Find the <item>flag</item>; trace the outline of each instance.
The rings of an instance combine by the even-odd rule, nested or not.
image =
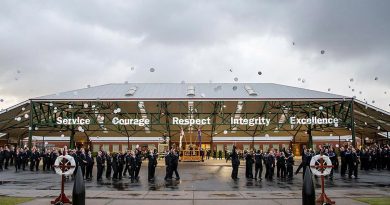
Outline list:
[[[201,129],[198,129],[198,137],[199,147],[200,149],[202,144],[201,141]]]
[[[181,129],[180,136],[179,147],[181,150],[182,146],[182,140],[184,136],[184,132],[182,127]]]

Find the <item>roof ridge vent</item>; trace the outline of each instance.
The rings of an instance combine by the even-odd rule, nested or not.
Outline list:
[[[258,94],[253,90],[251,86],[247,85],[245,85],[245,90],[247,91],[250,96],[257,96]]]
[[[137,90],[137,87],[135,86],[134,86],[130,87],[130,88],[126,93],[125,95],[128,96],[133,96]]]
[[[186,95],[190,97],[195,96],[195,87],[193,85],[189,85],[187,88],[187,94]]]

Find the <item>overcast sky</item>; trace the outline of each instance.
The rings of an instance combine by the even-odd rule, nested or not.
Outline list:
[[[185,1],[181,0],[169,1],[95,1],[27,1],[1,0],[0,5],[0,108],[6,108],[29,98],[107,83],[138,82],[234,82],[234,78],[238,77],[238,82],[270,82],[329,92],[350,96],[354,96],[386,110],[390,111],[390,1],[355,1],[326,0],[322,1],[249,1],[225,0],[215,1],[203,0]],[[155,68],[154,74],[149,71],[151,67]],[[305,79],[303,84],[298,78]]]

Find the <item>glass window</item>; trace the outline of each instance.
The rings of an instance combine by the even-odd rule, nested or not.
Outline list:
[[[114,152],[119,152],[119,144],[114,144],[112,150]]]
[[[255,144],[254,147],[255,150],[260,150],[260,145],[259,144]]]
[[[269,150],[269,144],[263,144],[263,151],[266,152]]]
[[[233,149],[233,144],[228,144],[227,146],[227,150],[230,151]]]
[[[272,148],[277,149],[279,150],[280,148],[279,149],[279,144],[274,144],[273,143]]]
[[[122,147],[121,151],[123,152],[126,152],[128,148],[128,145],[126,144],[122,144],[121,149]]]
[[[106,151],[110,151],[110,149],[108,148],[110,148],[109,144],[104,144],[103,146],[103,150]]]
[[[98,144],[93,144],[93,152],[98,152],[100,149],[100,145]]]
[[[135,150],[137,145],[135,144],[130,145],[132,146],[132,150]]]
[[[250,150],[250,145],[248,144],[244,144],[243,146],[243,150],[248,150],[246,151]]]
[[[156,149],[156,148],[155,144],[148,144],[148,149]]]
[[[222,150],[220,151],[224,151],[224,145],[222,144],[217,144],[217,151]]]

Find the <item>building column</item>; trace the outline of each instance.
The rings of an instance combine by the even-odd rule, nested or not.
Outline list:
[[[311,123],[310,125],[309,123],[307,132],[308,136],[308,148],[313,148],[313,141],[312,134]]]
[[[33,112],[32,112],[34,105],[32,101],[30,101],[30,114],[29,123],[28,138],[28,146],[31,151],[32,147],[32,137],[33,133],[32,133],[34,128],[33,123]]]
[[[352,144],[355,148],[356,146],[356,134],[355,129],[354,114],[354,101],[352,98],[351,103],[351,114],[350,112],[351,118],[351,124],[352,140]]]
[[[70,138],[69,150],[70,149],[74,149],[75,147],[75,143],[74,139],[75,133],[74,127],[72,127]]]

